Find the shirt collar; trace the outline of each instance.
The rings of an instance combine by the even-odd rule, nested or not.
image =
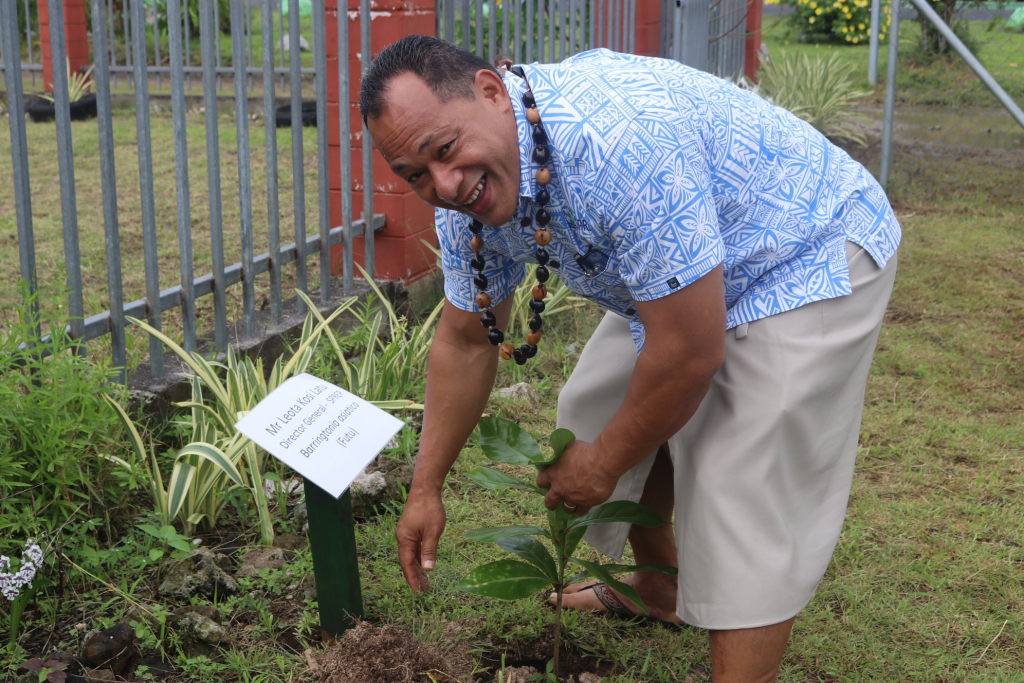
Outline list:
[[[532,152],[534,145],[530,131],[530,125],[525,116],[525,107],[522,101],[522,96],[526,91],[526,85],[523,79],[510,72],[504,74],[504,84],[510,97],[516,123],[521,172],[520,197],[534,199],[535,192],[534,172],[532,158]]]

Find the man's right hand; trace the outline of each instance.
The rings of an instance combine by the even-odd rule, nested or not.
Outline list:
[[[417,593],[429,590],[429,581],[425,572],[433,571],[436,561],[438,543],[446,524],[446,514],[440,494],[428,493],[410,494],[402,516],[395,533],[397,541],[400,564],[406,580],[413,592]]]

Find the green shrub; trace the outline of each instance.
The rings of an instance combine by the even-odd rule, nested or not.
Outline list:
[[[859,89],[852,77],[853,65],[845,62],[833,51],[829,56],[810,59],[807,54],[792,56],[782,53],[775,59],[764,65],[759,73],[760,83],[757,93],[809,123],[829,138],[851,141],[862,146],[867,143],[863,125],[867,118],[855,109],[860,100],[870,95],[868,91]]]
[[[107,392],[122,396],[125,389],[110,383],[114,373],[104,361],[75,354],[75,344],[63,334],[64,321],[45,321],[37,327],[29,313],[39,302],[37,297],[24,296],[25,306],[19,310],[14,323],[0,334],[0,472],[0,540],[0,551],[6,550],[6,540],[18,545],[27,537],[46,537],[71,520],[104,519],[109,529],[111,512],[124,505],[125,489],[139,485],[131,475],[116,470],[97,454],[124,454],[118,444],[121,430],[101,398]],[[44,310],[59,310],[57,303],[40,306]],[[61,330],[58,334],[46,335],[45,330]]]
[[[871,15],[870,0],[789,0],[785,3],[795,7],[796,11],[790,16],[794,29],[808,42],[830,42],[837,41],[852,44],[860,44],[868,41],[870,37],[870,19]],[[883,3],[883,12],[879,34],[879,39],[883,41],[891,23],[891,9],[888,3]]]

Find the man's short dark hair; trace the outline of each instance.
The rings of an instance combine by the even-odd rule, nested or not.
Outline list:
[[[364,120],[380,116],[384,110],[384,98],[392,79],[404,73],[413,73],[424,81],[441,102],[446,102],[456,97],[474,99],[473,81],[476,73],[484,68],[497,73],[496,69],[480,57],[453,44],[430,36],[412,35],[407,36],[387,47],[375,58],[361,81],[359,106]]]

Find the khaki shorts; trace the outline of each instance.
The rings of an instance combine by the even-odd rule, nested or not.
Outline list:
[[[794,616],[808,603],[825,572],[841,531],[852,482],[867,375],[896,273],[895,255],[882,270],[862,247],[846,243],[853,294],[813,303],[727,331],[724,361],[700,407],[683,429],[669,440],[675,480],[675,528],[679,565],[677,614],[690,625],[712,629],[750,628],[782,622]],[[627,321],[608,313],[587,344],[572,375],[558,398],[558,426],[571,429],[579,439],[593,441],[622,403],[637,357]],[[620,558],[630,529],[626,523],[592,527],[585,538],[606,556]],[[639,500],[654,459],[654,453],[621,478],[612,499]]]

